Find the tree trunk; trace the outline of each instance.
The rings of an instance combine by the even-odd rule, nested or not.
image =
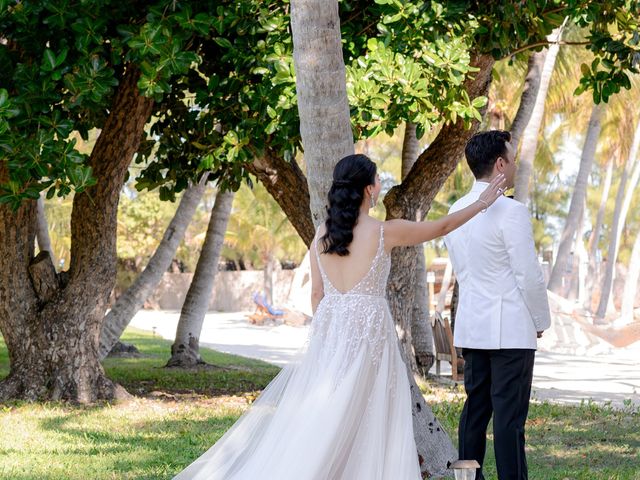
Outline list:
[[[563,26],[554,30],[548,37],[549,42],[556,42],[548,47],[546,54],[534,107],[530,115],[530,119],[522,135],[522,143],[520,153],[520,162],[515,183],[515,199],[523,203],[527,202],[529,198],[530,183],[540,130],[544,116],[545,102],[550,82],[559,50],[559,45],[556,43],[560,40],[563,30]]]
[[[588,182],[594,159],[601,129],[601,118],[602,108],[594,104],[592,109],[581,157],[580,167],[578,172],[564,229],[562,233],[556,258],[549,282],[548,289],[559,295],[566,295],[567,291],[564,280],[564,276],[567,269],[571,250],[576,234],[580,236],[581,223],[588,186]]]
[[[529,123],[533,112],[539,90],[542,73],[547,53],[547,48],[539,52],[534,52],[529,56],[527,74],[525,78],[524,87],[520,99],[519,107],[510,129],[512,145],[517,149],[522,134]]]
[[[327,196],[332,180],[333,167],[344,156],[355,153],[350,118],[350,113],[346,90],[346,75],[342,52],[338,0],[293,0],[291,4],[291,26],[294,49],[293,53],[296,76],[296,88],[301,134],[304,151],[310,197],[310,206],[313,222],[316,227],[324,221],[326,214]]]
[[[199,339],[205,315],[208,309],[209,302],[218,268],[219,257],[223,244],[234,196],[233,192],[219,192],[216,197],[202,249],[191,284],[185,299],[178,324],[174,343],[171,348],[171,356],[166,367],[188,367],[204,363],[199,354]]]
[[[179,245],[192,218],[205,190],[208,174],[205,174],[197,185],[192,185],[184,192],[178,207],[163,236],[156,250],[145,268],[136,279],[134,283],[120,296],[105,317],[101,332],[99,350],[99,356],[101,360],[107,356],[135,315],[156,288],[165,273],[170,266]]]
[[[417,159],[420,153],[420,148],[419,141],[416,136],[416,124],[409,122],[405,122],[405,130],[403,138],[401,173],[402,181],[406,178]]]
[[[411,327],[413,348],[417,370],[417,373],[426,378],[427,374],[431,368],[435,360],[432,329],[430,323],[427,285],[426,264],[423,247],[421,245],[417,247],[416,258],[417,265],[414,286],[414,300],[412,308],[412,318]]]
[[[572,246],[571,263],[569,281],[565,283],[564,287],[561,291],[562,296],[571,301],[582,304],[584,301],[584,276],[583,265],[586,253],[582,232],[584,228],[584,218],[587,211],[586,198],[586,193],[578,222]]]
[[[634,321],[634,313],[635,303],[640,277],[640,232],[637,232],[632,251],[624,287],[622,300],[621,313],[621,317],[626,324]]]
[[[606,315],[608,309],[620,239],[635,188],[640,178],[640,160],[636,161],[640,142],[640,121],[638,121],[631,147],[630,154],[623,170],[616,198],[612,227],[611,226],[610,238],[604,276],[602,286],[601,295],[596,315],[596,320],[601,323]],[[625,190],[628,177],[631,169],[633,169],[631,176],[629,188]]]
[[[586,278],[585,302],[583,307],[592,312],[592,296],[595,285],[599,283],[598,279],[601,273],[599,268],[600,262],[597,261],[597,253],[599,241],[605,214],[607,201],[609,197],[609,193],[612,182],[614,161],[610,159],[607,165],[602,194],[600,203],[595,223],[589,239],[588,248],[588,268]]]
[[[294,159],[288,162],[277,156],[274,152],[268,151],[261,158],[257,158],[251,163],[247,165],[247,169],[259,179],[265,186],[267,190],[279,205],[304,242],[309,248],[315,234],[315,229],[310,212],[310,198],[307,180]]]
[[[273,288],[274,262],[275,260],[272,254],[268,254],[266,258],[263,273],[263,279],[264,293],[266,301],[271,305],[273,305]]]
[[[11,373],[0,385],[0,402],[14,397],[29,400],[47,399],[56,400],[63,399],[85,403],[103,399],[117,399],[127,395],[125,391],[106,377],[97,355],[100,329],[111,291],[115,282],[117,210],[120,193],[129,164],[141,140],[146,122],[151,112],[152,100],[141,96],[137,89],[138,71],[128,65],[115,95],[109,114],[89,159],[97,184],[74,196],[71,223],[71,259],[69,271],[56,274],[49,256],[44,254],[33,257],[37,210],[36,202],[26,201],[14,215],[5,205],[0,206],[0,261],[4,262],[0,279],[0,327],[9,351]],[[7,167],[0,161],[0,170]]]
[[[57,263],[51,244],[47,220],[44,208],[44,193],[40,197],[37,201],[37,231],[36,236],[39,252],[48,251],[52,263],[55,267]]]
[[[411,322],[412,357],[411,368],[414,373],[425,377],[435,360],[433,345],[432,331],[430,326],[426,270],[426,265],[423,246],[419,245],[413,251],[415,255],[416,268],[415,277],[406,287],[413,289],[413,301],[410,300],[411,294],[402,300],[410,302]],[[402,178],[405,178],[418,157],[420,145],[416,135],[416,124],[406,122],[403,141],[401,170]]]
[[[602,194],[600,203],[595,223],[589,239],[588,247],[589,257],[591,258],[595,258],[604,219],[605,212],[613,177],[613,168],[614,164],[613,159],[610,159],[607,165]]]
[[[456,331],[455,330],[455,324],[459,295],[459,284],[456,279],[454,285],[451,302],[451,308],[450,306],[451,314],[451,319],[450,324],[452,332]]]

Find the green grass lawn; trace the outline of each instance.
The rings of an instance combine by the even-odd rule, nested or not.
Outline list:
[[[0,405],[0,479],[24,480],[85,479],[168,479],[206,450],[227,430],[278,370],[266,363],[204,349],[202,354],[206,361],[217,366],[187,372],[162,368],[168,357],[170,343],[139,331],[127,330],[124,340],[136,344],[144,356],[136,359],[108,359],[105,364],[108,375],[125,386],[135,396],[132,401],[118,405],[103,404],[89,407],[73,406],[63,403],[29,404],[22,402]],[[531,480],[640,480],[640,411],[631,407],[621,410],[589,404],[573,407],[532,403],[528,426],[528,458]],[[424,388],[428,400],[456,442],[455,431],[463,400],[460,388],[428,383]],[[6,349],[0,337],[0,379],[8,373],[8,361]],[[489,478],[496,478],[491,444],[486,464]]]

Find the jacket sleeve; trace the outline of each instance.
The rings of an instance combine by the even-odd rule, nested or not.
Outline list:
[[[517,286],[531,315],[537,331],[542,331],[550,327],[551,323],[549,305],[546,286],[543,273],[537,258],[533,236],[533,231],[528,208],[519,202],[510,209],[503,221],[502,232],[511,267],[515,277]]]

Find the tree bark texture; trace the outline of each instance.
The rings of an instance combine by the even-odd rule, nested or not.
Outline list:
[[[205,315],[208,309],[209,302],[218,268],[218,262],[223,244],[234,196],[234,192],[219,192],[216,196],[203,246],[190,287],[185,298],[178,324],[174,343],[171,348],[171,356],[166,367],[188,367],[204,363],[199,353],[199,340]]]
[[[569,282],[563,282],[564,277],[567,270],[575,235],[580,236],[585,202],[588,185],[588,181],[592,168],[601,129],[601,119],[602,107],[593,105],[582,152],[580,165],[571,199],[569,210],[561,237],[557,255],[549,280],[548,289],[559,295],[566,296]],[[581,237],[574,241],[582,241]]]
[[[252,163],[247,165],[247,169],[260,180],[279,205],[306,245],[310,246],[315,234],[315,229],[310,212],[310,198],[307,180],[295,160],[288,162],[271,151],[267,151],[262,157],[255,159]]]
[[[99,351],[99,356],[101,360],[107,356],[135,315],[155,289],[171,264],[173,258],[205,190],[208,174],[205,174],[197,185],[190,186],[184,193],[173,217],[164,233],[159,245],[143,271],[139,275],[134,282],[116,301],[105,317],[101,331]]]
[[[350,119],[350,113],[346,89],[346,74],[342,51],[340,25],[337,0],[293,0],[291,4],[291,24],[294,49],[293,53],[296,76],[296,89],[300,122],[300,129],[304,151],[310,197],[310,206],[313,222],[316,227],[324,221],[326,214],[327,196],[332,180],[333,167],[343,157],[354,153],[354,145]]]
[[[426,264],[423,247],[421,245],[416,248],[416,273],[414,283],[414,299],[412,307],[412,318],[411,327],[413,348],[417,373],[426,378],[427,374],[435,362],[434,345],[429,313],[429,303],[427,287],[427,283]]]
[[[11,373],[0,384],[0,401],[15,398],[31,400],[66,400],[87,403],[102,399],[112,400],[127,396],[126,391],[106,377],[98,357],[98,345],[100,330],[110,293],[115,283],[116,263],[116,219],[119,196],[129,164],[144,133],[144,127],[152,108],[152,100],[140,95],[137,87],[138,71],[128,66],[114,97],[109,114],[89,159],[97,184],[74,196],[71,224],[71,263],[67,272],[51,275],[53,265],[38,265],[52,262],[47,254],[33,258],[37,210],[36,202],[26,201],[15,214],[0,205],[0,257],[5,264],[0,277],[0,327],[9,351]]]

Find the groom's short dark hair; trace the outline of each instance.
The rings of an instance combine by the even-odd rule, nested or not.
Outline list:
[[[494,130],[476,133],[467,143],[465,149],[465,157],[470,168],[476,179],[489,176],[498,157],[504,157],[507,152],[506,143],[511,140],[511,135],[508,131]]]

